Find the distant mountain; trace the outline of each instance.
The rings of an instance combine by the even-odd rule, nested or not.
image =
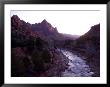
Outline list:
[[[60,34],[62,38],[63,39],[67,40],[68,39],[75,40],[79,38],[81,36],[77,35],[74,35],[62,33],[60,33]]]

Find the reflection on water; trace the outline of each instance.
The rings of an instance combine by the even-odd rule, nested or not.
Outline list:
[[[77,57],[79,56],[73,54],[73,53],[70,52],[65,50],[61,50],[62,53],[67,57],[68,57],[69,61],[68,65],[69,65],[68,69],[64,70],[66,71],[62,73],[62,76],[65,77],[90,77],[95,73],[90,71],[90,67],[86,64],[85,59],[84,61],[81,57]]]

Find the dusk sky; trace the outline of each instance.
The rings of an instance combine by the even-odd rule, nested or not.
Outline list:
[[[42,22],[42,20],[46,19],[53,27],[57,27],[57,30],[61,33],[65,33],[75,35],[82,35],[88,31],[89,31],[91,26],[95,25],[100,23],[100,11],[11,11],[11,16],[14,15],[18,15],[18,16],[20,19],[26,21],[24,22],[28,22],[32,24]]]

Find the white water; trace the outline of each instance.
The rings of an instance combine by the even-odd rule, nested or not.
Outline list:
[[[68,57],[69,61],[68,65],[69,65],[68,69],[65,70],[62,74],[63,77],[90,77],[95,73],[90,71],[90,67],[86,64],[86,61],[76,55],[75,55],[71,52],[65,50],[61,50],[62,53],[67,57]]]

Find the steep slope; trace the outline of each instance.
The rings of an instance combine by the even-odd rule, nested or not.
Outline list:
[[[88,53],[89,51],[91,54],[97,52],[99,49],[100,51],[100,24],[92,26],[90,30],[86,33],[76,40],[77,44],[76,47],[82,49],[86,49]]]

